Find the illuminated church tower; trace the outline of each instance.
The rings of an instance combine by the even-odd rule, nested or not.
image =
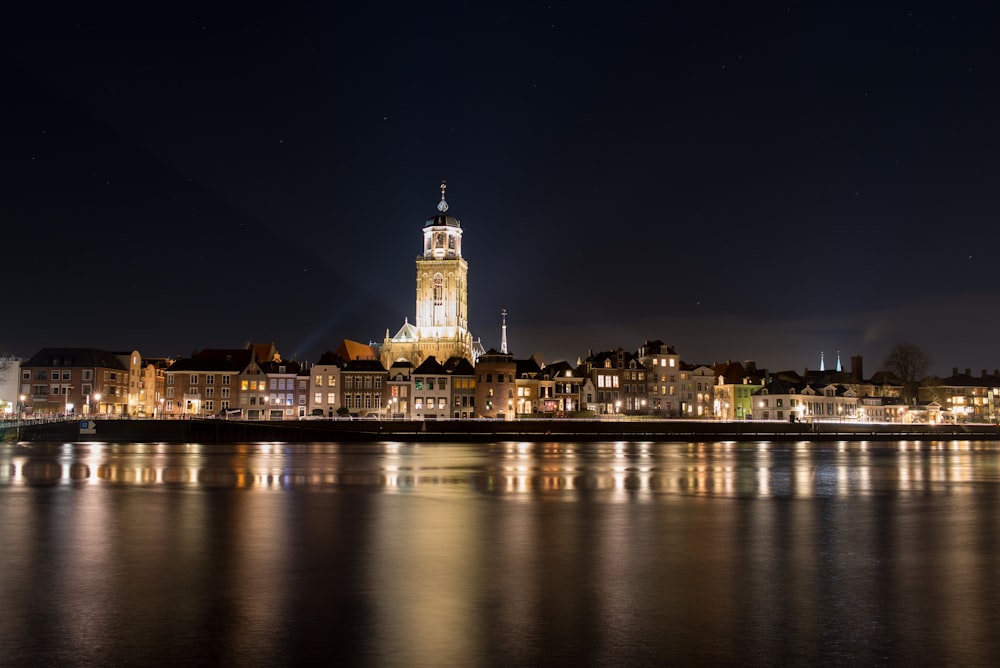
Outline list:
[[[393,362],[407,360],[417,367],[432,354],[442,364],[452,356],[460,356],[474,362],[474,345],[468,326],[468,264],[462,256],[462,229],[460,221],[447,213],[449,208],[446,198],[446,184],[442,182],[438,214],[425,221],[423,232],[423,254],[416,259],[416,324],[411,324],[407,319],[395,336],[389,337],[388,329],[380,352],[383,365],[389,368]]]

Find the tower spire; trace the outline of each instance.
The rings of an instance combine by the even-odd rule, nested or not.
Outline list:
[[[448,210],[449,206],[445,199],[446,189],[447,188],[445,180],[442,180],[440,188],[441,192],[441,199],[437,207],[440,212],[444,213]]]
[[[837,351],[836,370],[838,373],[842,372],[842,367],[841,363],[839,350]]]
[[[507,334],[506,317],[507,313],[505,308],[501,310],[502,322],[502,327],[501,348],[500,352],[503,354],[508,354],[507,339]]]
[[[821,350],[820,364],[819,371],[824,371],[824,354]]]

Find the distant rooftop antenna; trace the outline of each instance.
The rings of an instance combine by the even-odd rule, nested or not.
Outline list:
[[[503,354],[508,354],[507,337],[506,315],[507,315],[506,309],[502,309],[501,316],[502,314],[502,327],[501,348],[500,352]]]
[[[824,365],[824,354],[821,350],[820,364],[819,371],[822,371],[821,372],[825,370]]]

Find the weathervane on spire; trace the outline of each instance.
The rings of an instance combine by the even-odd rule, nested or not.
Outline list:
[[[441,190],[441,200],[438,204],[437,208],[441,213],[445,213],[448,210],[449,206],[445,199],[446,187],[446,181],[442,180],[440,188]]]

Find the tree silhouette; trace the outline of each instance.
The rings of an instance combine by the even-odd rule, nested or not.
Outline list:
[[[930,357],[917,345],[910,343],[897,343],[890,350],[883,362],[883,368],[901,381],[903,388],[903,397],[908,405],[916,399],[918,385],[924,377],[930,365]]]

